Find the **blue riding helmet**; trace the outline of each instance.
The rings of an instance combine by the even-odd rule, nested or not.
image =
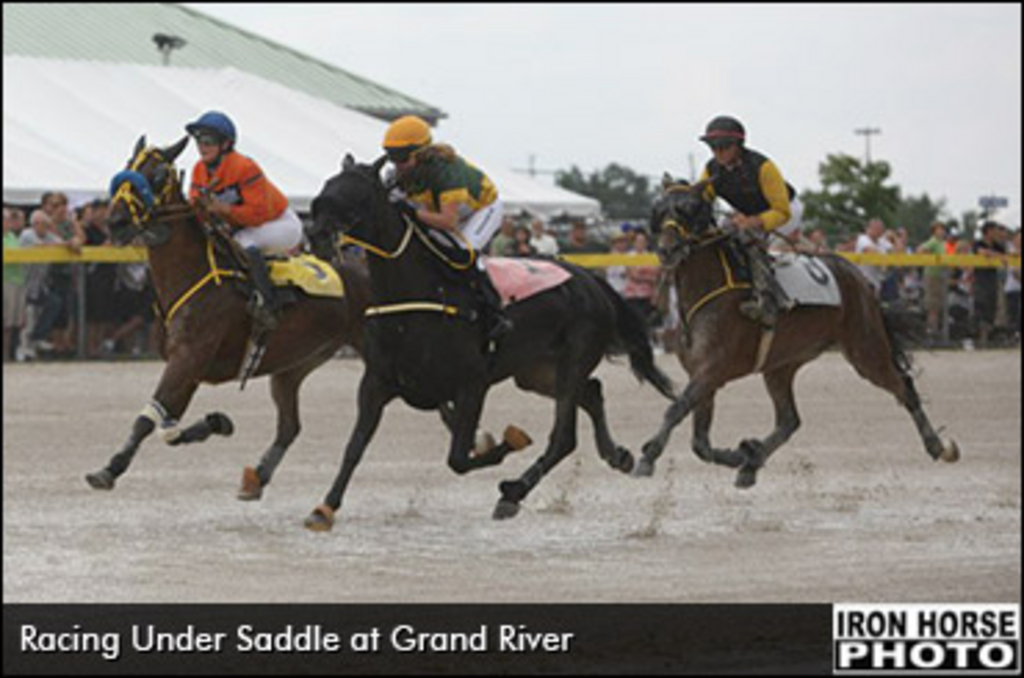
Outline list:
[[[228,116],[223,113],[216,111],[209,111],[200,116],[197,120],[186,125],[185,129],[191,135],[195,136],[204,130],[211,131],[234,144],[236,140],[236,132],[235,125]]]

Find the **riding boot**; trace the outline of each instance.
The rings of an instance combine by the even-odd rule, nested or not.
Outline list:
[[[750,262],[752,277],[754,298],[740,303],[740,309],[741,313],[753,320],[757,321],[768,327],[773,327],[776,323],[780,312],[789,308],[788,299],[784,292],[775,279],[770,259],[766,250],[755,244],[746,247]]]
[[[500,296],[486,271],[473,266],[471,269],[475,285],[481,305],[481,313],[487,333],[488,341],[496,341],[514,328],[513,322],[505,315]]]
[[[245,251],[248,259],[250,279],[253,284],[253,295],[250,301],[249,309],[258,330],[256,334],[275,329],[278,323],[279,303],[270,280],[267,265],[262,252],[256,247],[247,247]]]

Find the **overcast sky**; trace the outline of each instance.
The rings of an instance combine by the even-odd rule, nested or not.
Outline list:
[[[1021,5],[860,5],[468,4],[450,5],[314,4],[213,4],[191,7],[434,105],[447,113],[434,138],[452,143],[468,159],[525,169],[533,155],[538,169],[564,169],[574,164],[589,172],[615,161],[647,175],[690,175],[690,155],[699,168],[710,155],[697,139],[710,117],[730,113],[745,123],[749,146],[773,158],[796,189],[819,188],[818,166],[830,152],[865,157],[865,138],[853,130],[868,127],[882,130],[871,138],[871,157],[892,163],[892,179],[907,194],[945,198],[952,217],[975,207],[981,194],[1007,196],[1014,216],[1021,212]]]

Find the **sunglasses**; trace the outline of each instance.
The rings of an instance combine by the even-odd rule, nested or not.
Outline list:
[[[196,137],[197,143],[201,145],[212,146],[219,146],[221,142],[220,136],[204,134]]]
[[[417,149],[411,148],[401,148],[397,149],[387,149],[387,157],[394,163],[399,164],[403,164],[409,161],[412,157]]]
[[[709,144],[713,151],[724,151],[736,146],[736,143],[732,141],[719,141],[715,142],[712,142]]]

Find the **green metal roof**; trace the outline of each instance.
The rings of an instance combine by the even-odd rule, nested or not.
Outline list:
[[[3,8],[3,51],[6,55],[160,65],[163,57],[153,41],[154,34],[161,33],[180,37],[187,41],[185,48],[172,51],[171,64],[177,67],[233,67],[353,109],[388,120],[407,114],[417,114],[433,124],[447,115],[438,108],[186,7],[169,3],[4,3]]]

